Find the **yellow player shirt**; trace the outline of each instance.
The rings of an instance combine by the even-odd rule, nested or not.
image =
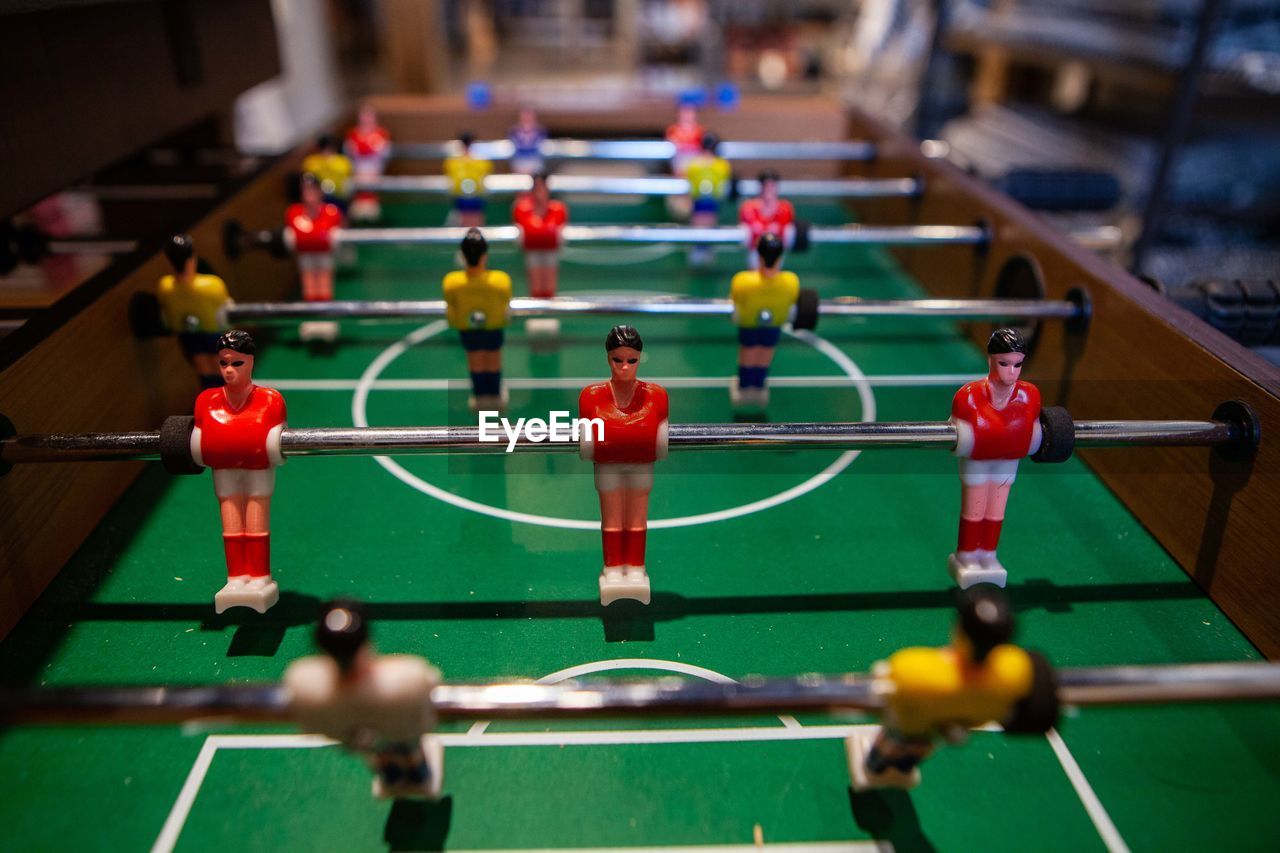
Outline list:
[[[504,328],[507,324],[508,307],[512,296],[512,284],[510,276],[504,272],[492,270],[473,275],[464,270],[456,270],[447,274],[442,282],[447,309],[446,314],[450,327],[460,330],[495,330]]]
[[[223,279],[216,276],[198,274],[188,283],[173,275],[164,276],[159,282],[157,296],[165,323],[172,332],[219,332],[225,330],[225,326],[220,315],[222,310],[231,300]]]
[[[472,196],[484,194],[484,180],[493,170],[492,161],[480,159],[465,155],[446,158],[442,167],[451,184],[451,193],[455,196]]]
[[[720,157],[700,155],[688,163],[686,177],[690,186],[690,194],[693,199],[706,198],[722,199],[727,196],[732,173],[731,167],[728,161]]]
[[[785,325],[798,299],[800,287],[797,274],[790,271],[780,271],[771,276],[766,276],[757,271],[744,271],[735,275],[731,284],[731,298],[734,308],[734,323],[741,328],[776,327]]]
[[[893,654],[887,661],[887,678],[894,684],[894,691],[887,697],[889,721],[893,728],[907,736],[924,737],[937,734],[939,728],[948,725],[973,727],[1006,719],[1016,703],[1030,693],[1034,680],[1033,664],[1030,655],[1018,646],[998,645],[981,665],[964,666],[953,648],[908,648]]]
[[[302,171],[312,173],[319,179],[324,195],[343,199],[349,195],[349,181],[353,172],[353,165],[349,158],[341,154],[326,154],[318,152],[307,156],[302,163]]]

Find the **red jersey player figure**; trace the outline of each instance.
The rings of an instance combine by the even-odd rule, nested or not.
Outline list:
[[[443,744],[434,733],[437,717],[430,695],[440,681],[440,672],[419,656],[402,654],[378,655],[369,641],[369,627],[364,608],[355,602],[340,600],[329,603],[316,629],[316,643],[326,654],[297,659],[286,671],[282,682],[303,729],[332,737],[348,748],[361,754],[374,772],[373,794],[380,798],[439,799],[443,778]]]
[[[669,409],[667,393],[662,386],[637,380],[637,369],[643,345],[639,332],[627,325],[618,325],[611,330],[604,342],[611,374],[610,381],[585,387],[579,397],[579,416],[586,419],[600,418],[604,424],[602,435],[593,436],[589,427],[580,444],[582,457],[595,462],[595,482],[601,508],[604,567],[598,583],[603,606],[619,599],[634,599],[648,605],[650,598],[650,583],[645,567],[645,553],[649,495],[653,484],[653,462],[666,457]]]
[[[748,265],[751,269],[759,269],[759,257],[756,252],[756,245],[763,234],[775,234],[786,244],[788,238],[787,231],[794,223],[794,209],[791,203],[779,197],[779,174],[772,170],[765,170],[759,174],[760,195],[743,203],[739,211],[740,224],[746,229],[749,250]]]
[[[374,179],[382,175],[391,152],[390,138],[386,129],[378,124],[376,112],[371,105],[365,104],[359,110],[357,124],[346,135],[344,146],[347,155],[353,163],[355,177],[359,179]],[[372,192],[357,192],[350,208],[350,215],[353,221],[366,221],[377,220],[380,216],[380,205],[378,195]]]
[[[691,104],[681,104],[678,109],[677,122],[669,126],[666,131],[666,140],[674,145],[675,149],[672,160],[672,171],[676,176],[683,177],[689,161],[701,152],[704,129],[698,122],[696,107]]]
[[[263,614],[279,600],[278,584],[271,577],[269,519],[276,467],[284,463],[279,441],[287,419],[284,400],[278,391],[253,384],[252,377],[256,348],[248,332],[230,329],[217,341],[217,355],[224,386],[205,390],[196,398],[191,446],[194,462],[212,469],[214,487],[221,513],[228,582],[214,599],[217,614],[231,607],[248,606]]]
[[[953,398],[951,421],[958,431],[956,454],[960,459],[962,498],[957,551],[948,558],[948,570],[962,590],[982,582],[1004,587],[1008,574],[995,555],[1009,494],[1021,458],[1037,451],[1042,439],[1040,420],[1041,400],[1036,386],[1019,380],[1026,354],[1026,342],[1015,329],[996,329],[988,341],[989,376],[964,385]]]
[[[307,301],[333,301],[334,230],[342,227],[343,219],[341,212],[335,205],[325,202],[320,182],[315,175],[306,172],[301,179],[301,202],[291,205],[286,211],[284,235],[286,245],[296,254],[300,273],[303,299]],[[332,340],[337,337],[338,323],[323,321],[312,321],[301,324],[300,335],[305,340],[316,338]]]
[[[556,294],[558,283],[558,264],[562,230],[568,219],[567,206],[561,201],[551,199],[546,174],[540,172],[534,175],[532,190],[518,198],[513,207],[513,221],[520,228],[530,295],[535,298],[553,298]],[[526,329],[532,334],[555,335],[559,329],[559,321],[553,318],[531,319],[526,324]]]

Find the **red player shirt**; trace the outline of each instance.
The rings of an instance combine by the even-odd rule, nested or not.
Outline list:
[[[784,236],[786,228],[794,222],[794,209],[791,203],[785,200],[778,200],[771,217],[765,214],[763,201],[757,198],[746,201],[740,208],[740,223],[749,230],[750,243],[753,247],[761,236],[768,233]]]
[[[559,248],[561,230],[567,221],[567,207],[560,201],[550,199],[545,215],[539,215],[536,210],[533,198],[527,195],[519,198],[513,207],[513,222],[521,228],[522,249],[535,251],[552,250]]]
[[[254,385],[245,406],[239,410],[232,410],[223,387],[205,389],[197,398],[194,411],[196,428],[200,429],[200,453],[204,465],[216,469],[265,469],[273,466],[266,445],[268,435],[272,429],[285,423],[286,409],[283,397],[277,390]]]
[[[593,461],[597,463],[653,463],[657,457],[658,427],[669,418],[668,395],[662,386],[637,380],[635,391],[629,405],[621,410],[615,403],[610,382],[589,385],[581,392],[579,400],[579,418],[600,418],[604,421],[603,441],[595,441],[593,451]]]
[[[345,140],[345,146],[347,154],[354,159],[373,159],[385,156],[390,142],[389,135],[385,128],[379,126],[370,131],[365,131],[358,127],[352,128],[348,133]]]
[[[286,227],[293,233],[296,253],[328,253],[333,250],[331,234],[332,230],[343,225],[343,217],[341,212],[335,205],[326,203],[321,206],[318,215],[313,218],[303,203],[296,203],[288,208],[285,218]]]
[[[997,410],[991,403],[988,381],[984,378],[964,385],[953,398],[952,417],[972,425],[974,433],[974,443],[970,458],[977,460],[1008,459],[1020,459],[1029,453],[1033,432],[1041,411],[1041,398],[1037,387],[1025,381],[1017,381],[1010,399],[1004,408]]]
[[[674,144],[678,153],[700,152],[704,130],[700,124],[689,125],[673,124],[666,129],[666,140]]]

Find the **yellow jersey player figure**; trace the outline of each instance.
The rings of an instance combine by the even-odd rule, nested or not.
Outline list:
[[[507,394],[501,383],[501,352],[512,292],[512,283],[508,273],[487,269],[487,242],[478,228],[470,228],[460,245],[466,269],[449,272],[443,282],[447,321],[451,327],[458,330],[466,354],[472,386],[472,395],[468,404],[473,411],[504,410],[507,402]]]
[[[333,135],[325,134],[318,138],[316,151],[310,154],[302,162],[302,172],[314,174],[319,181],[325,202],[334,204],[345,216],[352,196],[351,180],[353,173],[353,164],[350,158],[341,152],[338,141]]]
[[[431,693],[441,680],[439,671],[418,656],[404,654],[378,655],[371,647],[367,617],[361,604],[340,599],[327,605],[315,632],[316,643],[326,654],[300,658],[286,669],[282,683],[302,728],[334,738],[363,757],[374,773],[373,790],[374,797],[434,800],[440,797],[443,777],[443,745],[434,733],[437,720]]]
[[[692,203],[691,225],[696,228],[715,226],[718,222],[718,215],[721,202],[729,196],[732,189],[732,171],[729,162],[716,154],[720,141],[714,133],[708,132],[702,136],[701,152],[689,162],[686,172]],[[710,262],[713,255],[712,245],[695,246],[690,252],[690,262],[695,265],[704,265]]]
[[[912,788],[920,782],[919,763],[929,756],[939,735],[952,743],[962,742],[972,728],[999,722],[1008,733],[1045,733],[1055,725],[1058,712],[1055,677],[1045,658],[1009,643],[1015,628],[1010,607],[999,589],[984,585],[958,593],[958,617],[950,646],[939,648],[907,648],[874,665],[873,675],[886,703],[879,732],[853,735],[846,741],[854,791],[875,788]]]
[[[443,166],[444,173],[450,182],[450,192],[453,199],[457,224],[466,227],[472,228],[484,225],[486,200],[485,189],[485,179],[494,171],[491,161],[473,157],[470,150],[475,138],[470,132],[464,132],[458,137],[462,153],[445,159]]]
[[[177,335],[183,353],[196,370],[203,388],[220,387],[223,383],[217,357],[217,344],[220,334],[227,330],[226,309],[232,302],[225,284],[218,276],[198,273],[193,241],[189,234],[180,234],[172,237],[164,248],[164,253],[174,270],[173,274],[162,277],[158,285],[157,298],[165,325]]]
[[[768,404],[767,376],[783,326],[792,318],[800,292],[799,278],[794,272],[782,271],[783,242],[777,234],[767,233],[760,237],[756,249],[760,262],[760,269],[740,272],[734,276],[731,285],[731,300],[733,304],[733,319],[738,328],[739,344],[738,377],[729,389],[734,410],[763,410]]]

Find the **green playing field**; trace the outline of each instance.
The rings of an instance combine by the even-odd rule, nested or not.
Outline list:
[[[210,475],[173,479],[151,465],[0,648],[0,681],[7,684],[206,684],[278,679],[290,660],[312,651],[310,626],[323,600],[340,593],[368,601],[380,650],[425,655],[453,679],[676,673],[692,678],[864,670],[899,647],[946,642],[952,597],[944,560],[954,544],[959,492],[954,461],[942,451],[679,453],[658,465],[648,549],[653,604],[598,604],[599,532],[590,466],[571,455],[294,459],[280,471],[273,509],[273,569],[283,596],[271,612],[213,614],[212,598],[225,576]],[[790,844],[909,849],[1272,849],[1280,845],[1280,710],[1272,706],[1209,706],[1080,711],[1047,738],[981,732],[925,763],[923,785],[911,793],[850,794],[842,737],[867,719],[821,717],[458,727],[446,730],[445,799],[432,805],[375,801],[362,763],[316,737],[242,726],[27,729],[0,732],[0,825],[5,849],[352,850],[724,845]],[[1254,659],[1259,655],[1080,461],[1050,468],[1023,464],[1001,545],[1024,642],[1064,666]],[[475,423],[466,409],[465,357],[443,323],[345,323],[337,346],[302,344],[293,328],[262,329],[257,381],[283,390],[293,426]],[[950,322],[836,320],[782,341],[775,362],[771,420],[944,420],[956,386],[984,371],[984,358]],[[669,386],[673,422],[726,422],[737,339],[727,320],[657,317],[634,321],[647,341],[640,375]],[[609,319],[571,317],[553,345],[531,341],[518,322],[509,329],[504,355],[513,414],[545,417],[553,409],[573,410],[580,386],[608,375],[602,345]],[[560,290],[724,296],[742,250],[722,250],[710,268],[690,271],[684,252],[665,245],[567,249]],[[436,298],[453,256],[449,249],[367,248],[338,281],[339,298]],[[819,248],[788,261],[805,285],[830,295],[914,296],[919,290],[881,250]],[[576,204],[578,222],[659,220],[661,206]],[[441,205],[386,203],[389,224],[440,224]],[[491,266],[510,270],[523,293],[519,255],[495,247]],[[809,219],[840,222],[838,206],[801,205]]]

